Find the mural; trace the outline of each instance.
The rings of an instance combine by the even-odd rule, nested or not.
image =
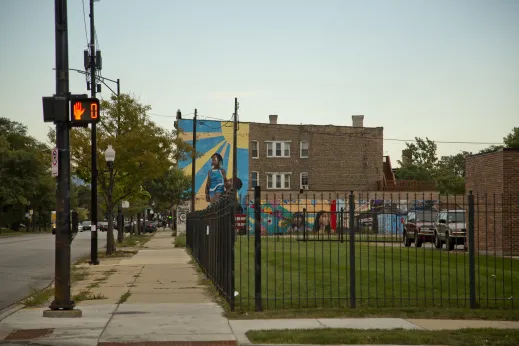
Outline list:
[[[349,219],[347,203],[344,199],[295,199],[291,200],[261,200],[261,235],[297,233],[304,230],[312,234],[335,234],[340,228],[341,221],[345,231],[349,226]],[[415,210],[439,210],[439,202],[434,200],[355,200],[355,222],[357,227],[364,231],[380,234],[402,234],[403,225],[406,221],[408,211]],[[246,233],[254,234],[255,227],[254,212],[254,200],[249,197],[247,202],[246,221]]]
[[[221,167],[226,171],[226,178],[233,178],[233,169],[232,171],[234,157],[232,152],[233,134],[233,123],[229,121],[198,120],[196,130],[197,134],[196,151],[201,155],[196,160],[195,166],[196,170],[195,179],[195,210],[205,209],[208,205],[205,191],[208,174],[212,167],[211,158],[215,153],[219,153],[223,160]],[[242,181],[242,186],[238,193],[247,191],[249,187],[248,181],[249,163],[249,124],[245,123],[240,123],[238,128],[237,139],[237,176]],[[180,136],[186,143],[193,144],[193,119],[178,120],[178,127],[180,131]],[[185,174],[191,176],[192,172],[192,163],[190,158],[179,162],[178,167],[183,170]],[[244,197],[240,202],[244,208],[247,203]]]

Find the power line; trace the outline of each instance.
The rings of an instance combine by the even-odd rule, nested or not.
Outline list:
[[[87,29],[86,20],[85,7],[84,0],[82,0],[82,8],[83,12],[84,26],[85,34],[87,45],[88,48],[88,38]]]
[[[306,130],[305,133],[312,134],[319,134],[327,136],[336,137],[341,137],[345,136],[354,137],[359,137],[367,139],[381,139],[385,141],[408,142],[414,142],[415,139],[392,138],[388,138],[377,136],[367,136],[363,134],[357,134],[353,133],[349,134],[341,134],[324,132],[322,131]],[[502,145],[502,143],[492,142],[485,142],[463,141],[455,141],[433,140],[435,143],[444,144],[460,144],[483,145]],[[224,122],[227,124],[232,120],[228,120],[199,114],[199,116],[203,116],[207,121],[207,119]],[[255,126],[269,127],[273,126],[271,124],[261,123],[257,123],[252,122]],[[154,116],[169,117],[177,117],[172,115],[167,115],[152,113],[147,113]],[[291,128],[283,128],[284,131],[288,131],[301,132],[301,129]],[[325,125],[307,125],[285,124],[291,126],[327,126]],[[214,129],[217,129],[205,123],[204,125]],[[227,127],[231,125],[221,125]],[[193,120],[191,119],[183,119],[186,120]],[[185,115],[191,115],[190,113]]]

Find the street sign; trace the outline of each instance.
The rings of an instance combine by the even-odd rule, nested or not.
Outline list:
[[[122,208],[129,208],[129,201],[122,201]]]
[[[52,150],[51,168],[51,172],[53,177],[57,177],[58,175],[59,167],[58,150],[55,146]]]
[[[71,100],[71,120],[72,126],[83,126],[90,123],[98,122],[99,120],[100,109],[99,108],[99,100],[96,98],[79,98]]]

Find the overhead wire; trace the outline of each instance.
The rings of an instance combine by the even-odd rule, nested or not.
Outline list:
[[[414,142],[416,139],[393,138],[389,138],[378,136],[368,136],[364,134],[357,134],[354,133],[346,135],[350,137],[361,137],[367,139],[381,139],[385,141],[410,142]],[[494,142],[461,141],[433,140],[435,143],[442,144],[459,144],[482,145],[502,145],[502,143]],[[306,130],[303,132],[310,134],[319,134],[334,137],[342,137],[347,134],[342,133],[332,133],[315,130]],[[225,122],[224,127],[228,127],[233,125],[226,125],[233,120],[229,120],[223,119],[200,114],[202,116],[207,119],[212,120]],[[301,130],[297,128],[291,128],[287,127],[282,129],[285,131],[301,132]],[[254,123],[256,126],[271,127],[271,124],[263,123]],[[286,124],[282,125],[295,126],[327,126],[325,125],[308,125]],[[166,117],[172,117],[174,116],[168,115],[147,113],[152,115]],[[217,129],[205,123],[204,125],[214,129]],[[193,120],[191,119],[183,119],[186,120]]]

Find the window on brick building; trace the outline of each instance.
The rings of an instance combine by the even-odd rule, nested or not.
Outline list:
[[[290,187],[291,173],[267,173],[267,189],[290,189]]]
[[[252,173],[251,171],[251,187],[254,188],[259,185],[259,180],[258,182],[259,175],[257,171],[253,171]]]
[[[308,141],[301,141],[300,144],[300,157],[303,158],[308,158],[309,154],[309,145]]]
[[[291,142],[289,141],[268,141],[266,142],[267,152],[267,157],[290,157],[290,148]]]
[[[259,142],[257,141],[251,141],[251,152],[252,158],[259,158]]]
[[[309,181],[309,177],[308,172],[301,172],[300,175],[300,183],[301,189],[308,189]]]

